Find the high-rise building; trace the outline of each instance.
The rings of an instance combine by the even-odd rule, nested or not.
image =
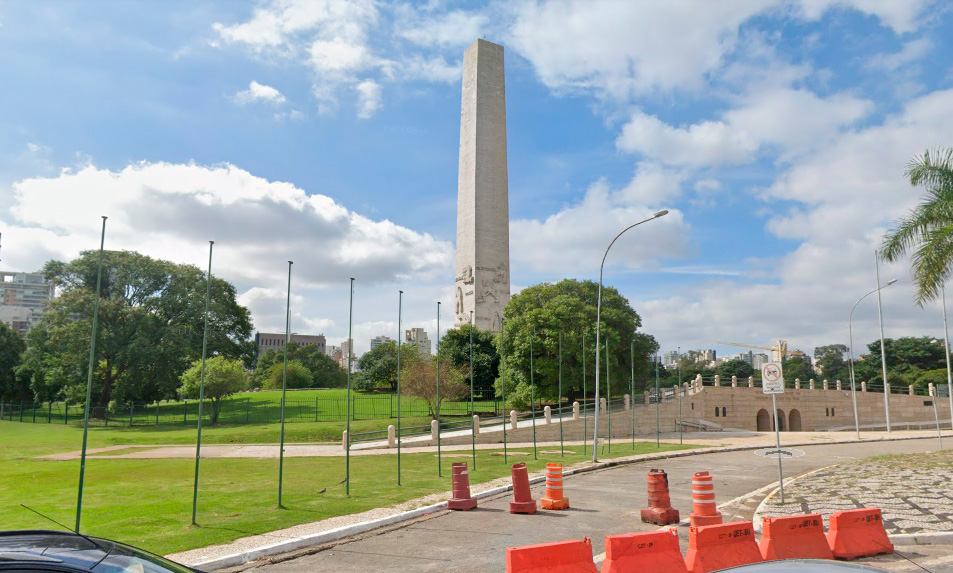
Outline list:
[[[393,342],[395,340],[385,335],[380,335],[371,339],[370,344],[370,349],[372,350],[378,346],[389,342]]]
[[[677,350],[673,350],[663,354],[663,365],[667,367],[676,365],[679,359],[679,354]]]
[[[458,327],[471,322],[471,311],[473,324],[477,329],[499,332],[503,310],[510,298],[508,187],[504,68],[504,55],[502,46],[478,39],[464,51],[459,164],[454,325]]]
[[[431,342],[426,332],[423,328],[413,328],[405,331],[405,337],[404,342],[408,344],[414,344],[417,346],[418,354],[422,356],[429,356],[431,353]]]
[[[18,332],[25,333],[34,325],[39,322],[54,295],[54,285],[41,274],[37,273],[9,272],[0,272],[0,320]]]
[[[768,363],[770,361],[768,355],[763,353],[753,354],[752,361],[752,367],[756,370],[760,371],[764,364]]]
[[[257,332],[255,338],[258,349],[258,357],[260,358],[267,350],[272,349],[278,350],[283,348],[286,334],[282,333],[267,333]],[[315,345],[322,354],[327,352],[325,335],[310,335],[291,333],[291,340],[300,346]]]
[[[351,366],[351,370],[355,372],[356,357],[353,348],[353,339],[349,339],[341,342],[341,354],[337,358],[339,365],[343,368],[348,368],[348,355],[350,358]]]

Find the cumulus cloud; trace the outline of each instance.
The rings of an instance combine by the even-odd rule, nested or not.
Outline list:
[[[239,104],[246,104],[262,102],[277,105],[285,103],[286,99],[280,91],[273,87],[261,84],[254,80],[249,83],[249,88],[235,94],[234,99]]]
[[[468,45],[476,38],[481,37],[481,32],[488,22],[488,15],[479,13],[456,10],[422,19],[418,18],[416,13],[407,14],[406,20],[402,28],[399,32],[400,36],[416,44],[423,46],[452,46],[459,47]]]
[[[362,119],[370,118],[380,108],[381,102],[381,86],[373,80],[366,80],[357,85],[356,89],[359,93],[358,108],[359,106],[358,117]]]

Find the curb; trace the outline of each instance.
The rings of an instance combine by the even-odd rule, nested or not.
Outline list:
[[[446,510],[447,501],[373,520],[309,535],[288,539],[253,549],[193,563],[187,565],[208,570],[215,570],[244,564],[262,558],[342,539],[417,518],[429,513]],[[563,471],[564,476],[586,473],[636,463],[677,458],[719,452],[730,452],[771,449],[771,446],[744,446],[724,448],[711,446],[703,448],[655,454],[645,454],[596,463],[589,466]],[[495,488],[472,494],[475,499],[484,499],[512,491],[512,485]],[[808,442],[785,444],[784,447],[831,445],[855,443],[856,439],[818,443]],[[874,442],[931,439],[933,437],[891,437],[865,441]],[[949,541],[919,541],[918,544],[953,543],[953,533],[948,533]],[[529,480],[531,485],[545,483],[545,475],[540,475]],[[923,539],[927,535],[915,534],[910,538]],[[776,484],[776,482],[756,491],[761,491]],[[760,504],[754,518],[759,517]],[[755,528],[760,531],[760,520]]]

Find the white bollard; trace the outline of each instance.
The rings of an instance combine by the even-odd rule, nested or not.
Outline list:
[[[387,429],[388,436],[387,439],[388,443],[388,447],[392,448],[396,446],[396,427],[393,425],[389,425]]]
[[[572,407],[573,416],[572,419],[574,420],[578,420],[580,416],[580,405],[578,401],[574,401]]]
[[[796,378],[795,381],[795,390],[797,390],[801,389],[801,382],[799,378]]]
[[[753,376],[749,376],[748,381],[748,386],[749,388],[753,388],[754,386],[754,378]]]
[[[643,404],[647,406],[649,405],[650,401],[650,396],[648,391],[644,391],[643,396]]]
[[[842,384],[841,380],[836,380],[835,385],[836,383],[836,390],[840,391],[841,389],[842,391]]]
[[[348,433],[346,430],[342,432],[342,449],[346,451],[348,448]]]
[[[511,425],[511,429],[513,430],[517,430],[518,426],[518,414],[516,410],[511,410],[510,415]]]
[[[716,387],[720,387],[721,385],[721,379],[720,375],[716,374],[714,377],[714,386]]]
[[[815,390],[816,388],[816,382],[814,379],[810,379],[809,382],[809,386],[810,390]]]
[[[605,413],[607,409],[607,405],[606,398],[600,398],[600,413]]]
[[[631,402],[630,395],[628,394],[624,394],[624,409],[627,411],[631,409]]]
[[[473,418],[473,432],[474,436],[479,436],[480,434],[480,419],[479,415],[474,415]]]
[[[547,406],[544,407],[544,410],[545,424],[551,424],[552,422],[552,414],[551,407],[547,405]]]
[[[735,388],[738,386],[738,379],[736,375],[732,375],[731,380],[731,385],[734,389]]]
[[[829,390],[829,381],[825,379],[823,382],[823,390]]]
[[[866,393],[867,391],[867,385],[866,381],[862,381],[861,384],[861,391],[862,393]]]
[[[437,440],[439,436],[439,427],[438,423],[436,419],[434,419],[431,423],[431,432],[432,438],[433,440]]]

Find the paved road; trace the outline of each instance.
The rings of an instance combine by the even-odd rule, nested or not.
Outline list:
[[[712,471],[718,504],[740,497],[722,510],[726,521],[751,519],[758,504],[769,491],[758,492],[777,480],[777,460],[746,451],[715,453],[651,462],[638,463],[567,477],[565,485],[572,509],[563,512],[541,511],[531,516],[510,514],[508,510],[509,494],[482,501],[478,509],[470,512],[443,512],[419,519],[389,531],[310,550],[311,554],[279,557],[269,564],[248,564],[264,573],[310,573],[317,570],[342,572],[395,571],[422,572],[456,570],[471,572],[499,572],[505,569],[505,548],[589,536],[596,555],[604,552],[604,535],[655,530],[654,526],[641,523],[639,514],[646,502],[646,473],[655,466],[668,472],[673,504],[686,519],[691,510],[691,478],[694,471]],[[936,440],[918,439],[901,441],[800,447],[806,455],[784,460],[785,476],[790,477],[830,465],[880,454],[926,452],[936,450]],[[930,563],[932,571],[952,570],[947,555],[953,548],[915,548],[914,559]],[[895,570],[922,570],[898,556],[877,559],[877,565]],[[687,547],[688,526],[680,526],[683,552]],[[534,498],[542,496],[542,485],[533,488]]]

